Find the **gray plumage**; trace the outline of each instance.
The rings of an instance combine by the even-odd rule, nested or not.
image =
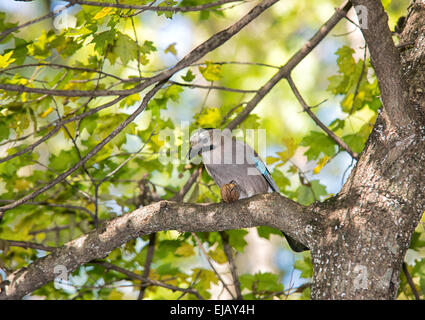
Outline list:
[[[230,130],[226,129],[222,131],[219,129],[199,129],[191,137],[190,141],[191,147],[189,154],[190,159],[200,153],[204,165],[208,173],[220,188],[224,185],[234,181],[239,186],[239,199],[250,197],[257,194],[275,192],[279,192],[278,188],[266,167],[255,151],[247,144],[234,138]],[[283,233],[287,240],[292,250],[299,252],[309,249]]]

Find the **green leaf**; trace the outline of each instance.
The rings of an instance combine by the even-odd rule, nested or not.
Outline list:
[[[186,74],[185,76],[181,76],[182,79],[187,82],[190,82],[194,80],[196,76],[194,75],[190,69],[189,69]]]
[[[49,159],[49,166],[53,169],[58,172],[62,172],[69,168],[79,160],[79,158],[75,150],[71,150],[69,151],[62,151],[56,156],[52,154]]]
[[[290,186],[290,182],[288,178],[285,177],[283,173],[279,170],[275,168],[274,168],[271,174],[272,174],[273,179],[276,183],[279,188],[279,190],[283,191],[287,188],[286,187]]]
[[[315,131],[311,131],[308,135],[304,137],[300,144],[300,145],[304,146],[308,146],[309,148],[305,153],[308,159],[309,160],[313,160],[318,159],[320,154],[322,153],[327,156],[332,157],[336,152],[336,143],[330,137],[323,133]]]
[[[164,54],[171,53],[175,56],[177,56],[177,51],[175,47],[177,43],[175,42],[171,44],[164,50]]]
[[[269,239],[271,234],[275,234],[281,236],[282,236],[282,234],[280,230],[271,227],[265,226],[261,226],[257,227],[257,232],[260,237],[267,239]]]
[[[304,259],[300,259],[295,261],[294,267],[299,270],[301,271],[301,277],[307,279],[312,277],[313,275],[313,271],[311,258],[309,255],[308,257],[304,257]]]
[[[269,272],[263,273],[260,272],[253,275],[249,274],[242,274],[239,278],[241,285],[241,289],[255,290],[257,292],[268,292],[266,293],[282,291],[284,286],[280,283],[278,275]]]
[[[212,128],[218,127],[221,122],[222,118],[220,110],[217,108],[207,108],[209,109],[205,109],[204,114],[200,115],[197,121],[200,127],[205,127],[203,128],[210,127],[214,127]]]
[[[325,196],[329,194],[327,193],[325,185],[320,184],[319,180],[311,180],[310,182],[312,190],[313,190],[315,196],[319,201],[321,196]]]
[[[16,27],[18,24],[19,23],[15,23],[5,22],[5,21],[7,17],[5,12],[0,12],[0,30],[3,31]],[[1,42],[5,43],[6,42],[13,36],[11,34],[1,41]]]
[[[137,60],[138,45],[137,45],[136,41],[135,41],[127,35],[119,32],[118,34],[117,32],[118,37],[113,50],[114,54],[118,56],[124,65],[127,65],[129,61],[133,60]]]
[[[421,248],[425,247],[425,238],[423,234],[423,233],[415,231],[412,236],[409,248],[415,250],[421,249]]]
[[[20,65],[22,65],[25,61],[26,57],[28,56],[28,52],[27,45],[29,45],[31,43],[26,41],[26,40],[15,37],[14,39],[15,41],[15,47],[13,51],[14,52],[13,57],[15,60],[16,58],[15,64]]]
[[[178,2],[173,0],[165,0],[159,4],[160,8],[162,6],[170,7],[175,5],[179,3]],[[157,11],[157,14],[158,16],[163,15],[168,18],[171,19],[173,15],[173,12],[171,11]]]
[[[93,134],[93,133],[97,126],[97,120],[99,117],[100,116],[96,113],[89,117],[83,118],[80,124],[80,129],[82,133],[83,129],[86,129],[87,131],[90,135]]]
[[[101,55],[105,55],[106,53],[106,49],[108,45],[112,45],[114,41],[115,37],[115,31],[112,29],[94,35],[93,38],[92,43],[96,44],[95,45],[95,50]]]
[[[170,99],[175,102],[179,102],[180,94],[182,91],[183,93],[183,89],[181,86],[175,85],[171,85],[171,86],[167,88],[163,94],[163,98],[166,99]]]
[[[354,49],[351,48],[347,46],[343,46],[336,51],[336,53],[338,56],[337,63],[339,67],[339,71],[344,74],[349,74],[354,72],[355,68],[355,61],[353,57],[354,52],[355,53]]]
[[[351,134],[343,137],[343,141],[347,143],[347,144],[354,152],[359,153],[363,150],[364,146],[364,141],[362,137],[356,134]]]
[[[7,139],[9,136],[9,128],[7,124],[2,122],[0,122],[0,141],[4,139]]]
[[[178,268],[174,266],[173,267],[171,263],[161,264],[158,268],[155,269],[156,273],[157,273],[162,276],[165,275],[176,275],[180,272]]]
[[[332,122],[331,122],[329,126],[332,131],[337,131],[339,129],[344,129],[345,124],[345,120],[340,119],[336,119]]]
[[[297,189],[296,195],[297,199],[298,202],[303,205],[309,205],[313,203],[316,199],[312,189],[309,187],[304,185],[300,185]]]
[[[227,258],[224,252],[222,247],[218,246],[213,250],[210,250],[208,253],[209,256],[216,262],[220,264],[223,264],[227,262]]]
[[[260,128],[261,125],[260,120],[261,120],[259,116],[255,114],[250,114],[239,126],[240,129],[256,129]]]
[[[157,50],[152,41],[145,40],[143,45],[142,45],[140,49],[142,53],[147,54],[157,51]]]
[[[247,244],[247,243],[244,238],[248,233],[248,231],[244,230],[227,230],[229,231],[225,231],[229,236],[229,245],[237,250],[237,251],[242,252]]]
[[[195,254],[193,246],[185,242],[182,242],[175,252],[178,255],[185,257],[189,257],[194,255]]]

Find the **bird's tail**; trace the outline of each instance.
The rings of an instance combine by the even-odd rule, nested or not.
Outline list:
[[[305,251],[310,250],[310,249],[301,243],[295,240],[289,236],[287,235],[282,231],[281,231],[282,233],[285,237],[288,243],[288,244],[293,251],[297,252],[301,252]]]

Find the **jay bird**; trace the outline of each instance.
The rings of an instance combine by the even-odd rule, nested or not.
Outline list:
[[[254,150],[247,144],[241,141],[235,139],[229,129],[220,130],[220,129],[207,128],[195,131],[190,138],[190,149],[188,154],[189,160],[200,154],[204,165],[208,173],[218,186],[220,190],[223,201],[228,203],[262,193],[279,192],[279,189],[265,165]],[[310,249],[293,239],[282,232],[292,250],[296,252],[301,252]]]

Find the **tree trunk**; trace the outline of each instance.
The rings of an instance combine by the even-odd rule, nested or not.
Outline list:
[[[400,39],[400,44],[412,43],[409,47],[399,46],[401,53],[401,80],[406,83],[403,92],[405,103],[396,105],[391,115],[386,108],[385,98],[381,95],[384,105],[383,110],[380,114],[358,163],[339,195],[318,206],[318,210],[327,218],[323,232],[323,236],[312,251],[314,274],[312,293],[312,299],[392,299],[396,297],[401,267],[413,233],[425,209],[424,191],[425,187],[425,97],[425,1],[416,1]],[[381,94],[385,94],[384,79],[380,78],[379,65],[383,61],[374,60],[373,40],[372,35],[362,30],[371,52],[371,59],[378,76]],[[358,1],[363,5],[374,1]],[[410,119],[407,125],[401,125],[406,119]],[[373,26],[369,26],[369,32],[374,33]],[[393,76],[387,73],[386,77]]]

